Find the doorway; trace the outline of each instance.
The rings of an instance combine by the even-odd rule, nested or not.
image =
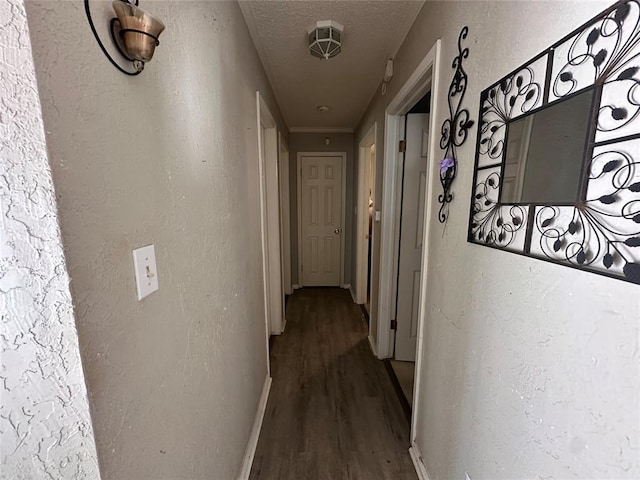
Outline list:
[[[279,135],[279,172],[280,190],[281,240],[282,277],[283,291],[285,295],[291,295],[293,292],[292,286],[291,263],[291,239],[290,216],[290,172],[289,163],[290,161],[288,145],[281,132]]]
[[[355,288],[355,303],[364,305],[368,315],[371,314],[370,304],[371,292],[371,269],[375,238],[373,232],[374,214],[376,150],[375,144],[377,131],[377,122],[365,135],[359,144],[358,171],[357,230]]]
[[[258,130],[258,142],[260,185],[261,222],[262,242],[264,295],[267,350],[267,356],[269,351],[268,345],[270,334],[281,334],[284,327],[284,298],[282,278],[281,247],[280,193],[278,165],[278,135],[276,123],[269,109],[261,95],[258,91],[256,94]]]
[[[375,195],[375,144],[372,144],[368,152],[369,156],[366,162],[367,171],[365,176],[367,183],[365,190],[367,197],[367,202],[368,210],[367,214],[368,222],[368,232],[366,236],[367,244],[367,262],[366,285],[366,299],[365,308],[370,315],[371,311],[370,305],[371,297],[372,260],[373,250],[373,245],[374,231],[373,227],[375,207],[374,203]]]
[[[411,443],[410,454],[418,471],[424,471],[420,450],[416,443],[416,420],[420,417],[421,397],[421,377],[423,358],[423,336],[425,319],[428,308],[426,301],[429,284],[429,240],[434,210],[433,199],[438,181],[437,157],[440,153],[437,138],[441,128],[437,125],[440,69],[440,39],[429,51],[386,108],[385,113],[383,196],[381,210],[390,214],[382,216],[380,258],[377,339],[377,356],[383,360],[394,356],[396,330],[391,329],[395,315],[398,289],[397,274],[399,264],[400,218],[399,210],[401,189],[401,145],[400,140],[404,139],[405,116],[427,93],[431,91],[430,114],[426,138],[428,162],[424,181],[426,194],[423,201],[422,252],[420,261],[419,286],[415,294],[417,301],[416,347],[411,419]]]
[[[344,212],[346,185],[346,152],[299,152],[297,165],[299,178],[297,194],[298,200],[298,273],[299,283],[303,286],[341,286],[344,282],[344,260],[345,240],[344,229],[345,217]]]
[[[427,185],[427,171],[430,164],[429,151],[429,120],[431,92],[429,90],[404,117],[404,150],[401,154],[400,193],[399,216],[398,260],[396,280],[397,288],[395,315],[395,328],[393,358],[389,361],[400,388],[400,392],[410,409],[412,405],[417,342],[419,302],[423,248],[425,210],[429,196]]]

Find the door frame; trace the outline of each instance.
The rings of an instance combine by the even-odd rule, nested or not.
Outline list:
[[[416,423],[419,415],[425,322],[428,310],[427,299],[427,291],[429,280],[429,242],[434,213],[433,200],[439,175],[437,165],[440,152],[437,139],[439,112],[441,58],[441,40],[438,39],[387,107],[385,111],[385,143],[382,212],[389,212],[382,215],[381,236],[381,247],[378,310],[378,328],[377,357],[387,359],[392,351],[393,336],[390,326],[391,315],[394,310],[395,300],[392,296],[393,286],[396,279],[393,269],[397,264],[399,232],[397,230],[398,204],[397,195],[401,178],[398,167],[399,161],[398,143],[400,139],[401,119],[419,99],[431,89],[431,109],[429,125],[429,162],[427,185],[429,195],[425,195],[423,247],[418,317],[418,332],[410,442],[412,456],[419,450],[416,444]]]
[[[343,288],[344,284],[345,242],[346,233],[345,230],[346,188],[346,161],[347,157],[346,152],[297,152],[297,211],[298,225],[297,229],[298,243],[298,284],[302,287],[304,287],[302,272],[303,255],[302,240],[302,210],[301,199],[302,187],[301,183],[302,173],[302,158],[306,156],[333,157],[341,157],[342,184],[341,188],[342,192],[341,225],[341,244],[340,267],[340,278],[338,287]]]
[[[290,196],[290,151],[286,140],[281,132],[279,132],[279,165],[281,221],[281,241],[282,247],[281,251],[283,280],[283,290],[285,294],[289,295],[293,293],[292,285],[291,256],[291,229]]]
[[[370,173],[370,147],[376,144],[377,132],[377,121],[373,125],[367,132],[359,143],[358,170],[357,214],[356,249],[355,295],[355,303],[360,304],[365,304],[367,299],[368,263],[368,243],[367,236],[369,233],[368,216],[369,218],[368,192],[366,192],[366,186],[368,182],[368,177],[373,173],[373,192],[375,196],[375,168]],[[371,250],[374,251],[374,243],[376,240],[373,235],[373,228],[372,235]],[[377,160],[377,145],[374,154],[374,165]]]
[[[278,166],[278,138],[277,125],[271,112],[258,90],[256,94],[260,189],[261,226],[265,315],[267,351],[267,361],[269,365],[269,338],[271,334],[281,334],[283,326],[283,307],[282,278],[280,254],[280,207],[272,208],[273,203],[279,203]],[[264,129],[264,142],[261,134]]]

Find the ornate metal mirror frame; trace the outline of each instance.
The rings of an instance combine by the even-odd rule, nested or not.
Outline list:
[[[630,0],[617,3],[481,93],[473,192],[467,241],[520,254],[640,284],[640,1]],[[576,201],[565,203],[502,203],[503,180],[510,127],[515,120],[552,107],[582,94],[590,95],[591,103]]]

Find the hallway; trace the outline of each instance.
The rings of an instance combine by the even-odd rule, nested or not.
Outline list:
[[[287,308],[287,328],[283,335],[276,338],[271,353],[272,387],[250,478],[254,480],[283,479],[363,479],[416,479],[415,472],[409,454],[409,427],[385,368],[372,354],[367,339],[367,327],[347,290],[332,288],[307,288],[297,291],[290,297]]]

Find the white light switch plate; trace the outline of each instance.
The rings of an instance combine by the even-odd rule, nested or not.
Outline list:
[[[133,250],[134,267],[137,287],[137,291],[138,301],[159,289],[158,280],[158,273],[156,267],[156,263],[154,245],[150,245]]]

